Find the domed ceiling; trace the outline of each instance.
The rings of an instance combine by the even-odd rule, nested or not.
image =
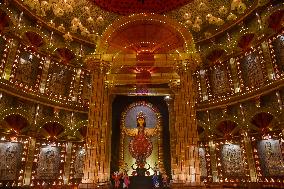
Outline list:
[[[173,50],[177,50],[184,47],[184,40],[180,34],[176,31],[171,31],[174,30],[161,23],[157,21],[145,20],[141,20],[132,23],[126,24],[115,31],[108,40],[109,48],[107,53],[113,54],[118,52],[131,54],[134,53],[141,53],[145,52],[152,53],[168,53]]]
[[[118,19],[130,14],[142,12],[161,13],[177,22],[182,24],[186,29],[192,33],[195,42],[203,41],[212,37],[229,28],[243,19],[245,15],[249,14],[258,7],[259,3],[257,0],[248,1],[240,0],[225,1],[221,0],[181,0],[177,1],[173,0],[163,1],[155,0],[107,0],[48,0],[10,0],[14,3],[23,11],[29,13],[36,18],[39,22],[43,22],[50,27],[59,31],[64,35],[69,32],[68,37],[78,37],[96,44],[98,36],[102,35],[108,26]]]
[[[109,1],[103,0],[91,0],[99,6],[109,11],[124,15],[126,15],[134,13],[162,13],[167,11],[172,10],[189,2],[193,0],[169,0],[165,1],[159,0],[107,0]]]

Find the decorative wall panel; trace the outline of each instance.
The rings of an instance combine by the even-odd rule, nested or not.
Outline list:
[[[221,155],[222,168],[224,176],[229,178],[236,177],[242,177],[245,175],[244,164],[241,147],[237,144],[225,144],[222,146]]]
[[[217,66],[212,70],[210,70],[211,74],[209,75],[212,77],[210,77],[212,89],[214,96],[225,95],[228,93],[230,93],[230,88],[229,75],[227,66]]]
[[[272,46],[270,46],[272,54],[272,58],[275,58],[278,71],[280,71],[282,74],[284,71],[284,34],[281,34],[283,35],[279,35],[276,39],[275,37],[272,42]]]
[[[250,88],[259,86],[263,83],[265,79],[262,68],[262,63],[263,59],[262,55],[257,53],[258,52],[253,52],[240,59],[242,77],[244,81],[245,86]]]
[[[21,161],[23,149],[23,145],[21,143],[13,142],[0,142],[0,179],[1,181],[10,180],[16,180],[18,179],[18,175],[21,168]]]
[[[38,54],[33,52],[25,47],[19,46],[19,48],[17,51],[16,59],[15,59],[12,71],[11,77],[11,81],[17,85],[21,87],[25,87],[27,89],[38,89],[40,81],[42,70],[44,58]]]
[[[257,143],[257,147],[260,160],[261,169],[263,174],[263,176],[269,177],[280,176],[284,176],[284,165],[283,158],[281,150],[281,144],[278,140],[271,139],[267,140],[262,140]]]
[[[47,91],[46,89],[48,95],[61,98],[66,99],[69,95],[72,79],[72,74],[76,74],[72,71],[70,66],[66,66],[60,65],[57,63],[52,62],[50,66],[47,82]]]
[[[55,180],[59,176],[60,160],[60,148],[56,146],[43,146],[42,148],[41,146],[40,153],[38,159],[38,166],[36,170],[37,173],[36,178],[42,180]]]

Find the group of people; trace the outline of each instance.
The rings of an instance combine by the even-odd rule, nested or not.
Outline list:
[[[112,178],[114,181],[114,188],[119,188],[121,183],[121,180],[123,180],[123,188],[129,188],[130,182],[129,176],[128,176],[127,172],[123,172],[121,173],[117,171],[113,173]],[[161,177],[161,183],[158,174],[157,176],[157,171],[154,171],[154,173],[152,177],[153,185],[154,188],[158,188],[162,187],[163,188],[167,188],[169,187],[168,176],[166,174],[162,174]]]
[[[130,180],[128,175],[127,172],[120,173],[117,171],[118,172],[114,172],[114,175],[113,173],[112,177],[114,181],[114,188],[119,188],[120,186],[121,181],[120,183],[121,178],[123,181],[123,188],[128,188],[130,183]]]

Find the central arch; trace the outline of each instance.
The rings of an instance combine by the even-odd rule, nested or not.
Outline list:
[[[104,31],[102,37],[98,41],[96,50],[95,54],[107,54],[109,49],[110,45],[109,43],[112,38],[119,33],[120,30],[127,30],[127,28],[141,24],[141,25],[145,23],[149,24],[149,23],[154,27],[160,27],[162,31],[163,30],[165,30],[177,36],[175,36],[178,40],[181,39],[183,44],[183,49],[185,53],[195,53],[195,47],[192,35],[183,25],[167,17],[167,16],[155,14],[142,13],[140,14],[135,14],[127,17],[123,17],[112,24]]]

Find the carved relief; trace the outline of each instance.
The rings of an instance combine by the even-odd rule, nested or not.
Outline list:
[[[60,147],[46,146],[40,149],[39,159],[38,160],[37,173],[36,178],[42,180],[57,179],[58,175],[59,175],[60,159]]]
[[[72,76],[72,72],[69,70],[60,66],[53,64],[49,72],[50,72],[48,78],[48,93],[49,93],[53,95],[68,96],[70,89]]]
[[[230,92],[230,88],[228,72],[226,69],[227,68],[223,66],[221,67],[217,67],[213,70],[211,72],[211,76],[212,88],[214,95],[223,95],[229,92]]]
[[[257,53],[253,53],[248,55],[241,60],[241,64],[242,68],[243,78],[246,86],[251,87],[255,87],[259,86],[263,83],[265,78],[264,77],[262,70],[261,63],[262,61],[260,55],[255,54]]]
[[[263,140],[259,141],[257,145],[258,151],[260,158],[261,168],[264,176],[269,176],[267,177],[276,176],[283,176],[284,174],[284,164],[279,140],[275,140],[272,139],[268,140]]]
[[[23,148],[22,144],[18,143],[10,142],[0,142],[0,180],[17,180],[17,176],[19,172],[19,168],[21,161],[21,157],[23,149]]]
[[[222,146],[221,155],[222,164],[225,176],[228,177],[241,177],[245,174],[243,161],[241,149],[240,145],[234,144],[226,144]]]
[[[19,55],[19,58],[17,59],[17,63],[14,67],[13,65],[14,70],[11,72],[15,75],[14,78],[15,82],[21,83],[25,86],[33,87],[37,87],[39,86],[34,86],[38,83],[39,83],[42,67],[41,68],[41,63],[40,56],[38,55],[36,55],[28,51],[24,50],[22,50]]]

